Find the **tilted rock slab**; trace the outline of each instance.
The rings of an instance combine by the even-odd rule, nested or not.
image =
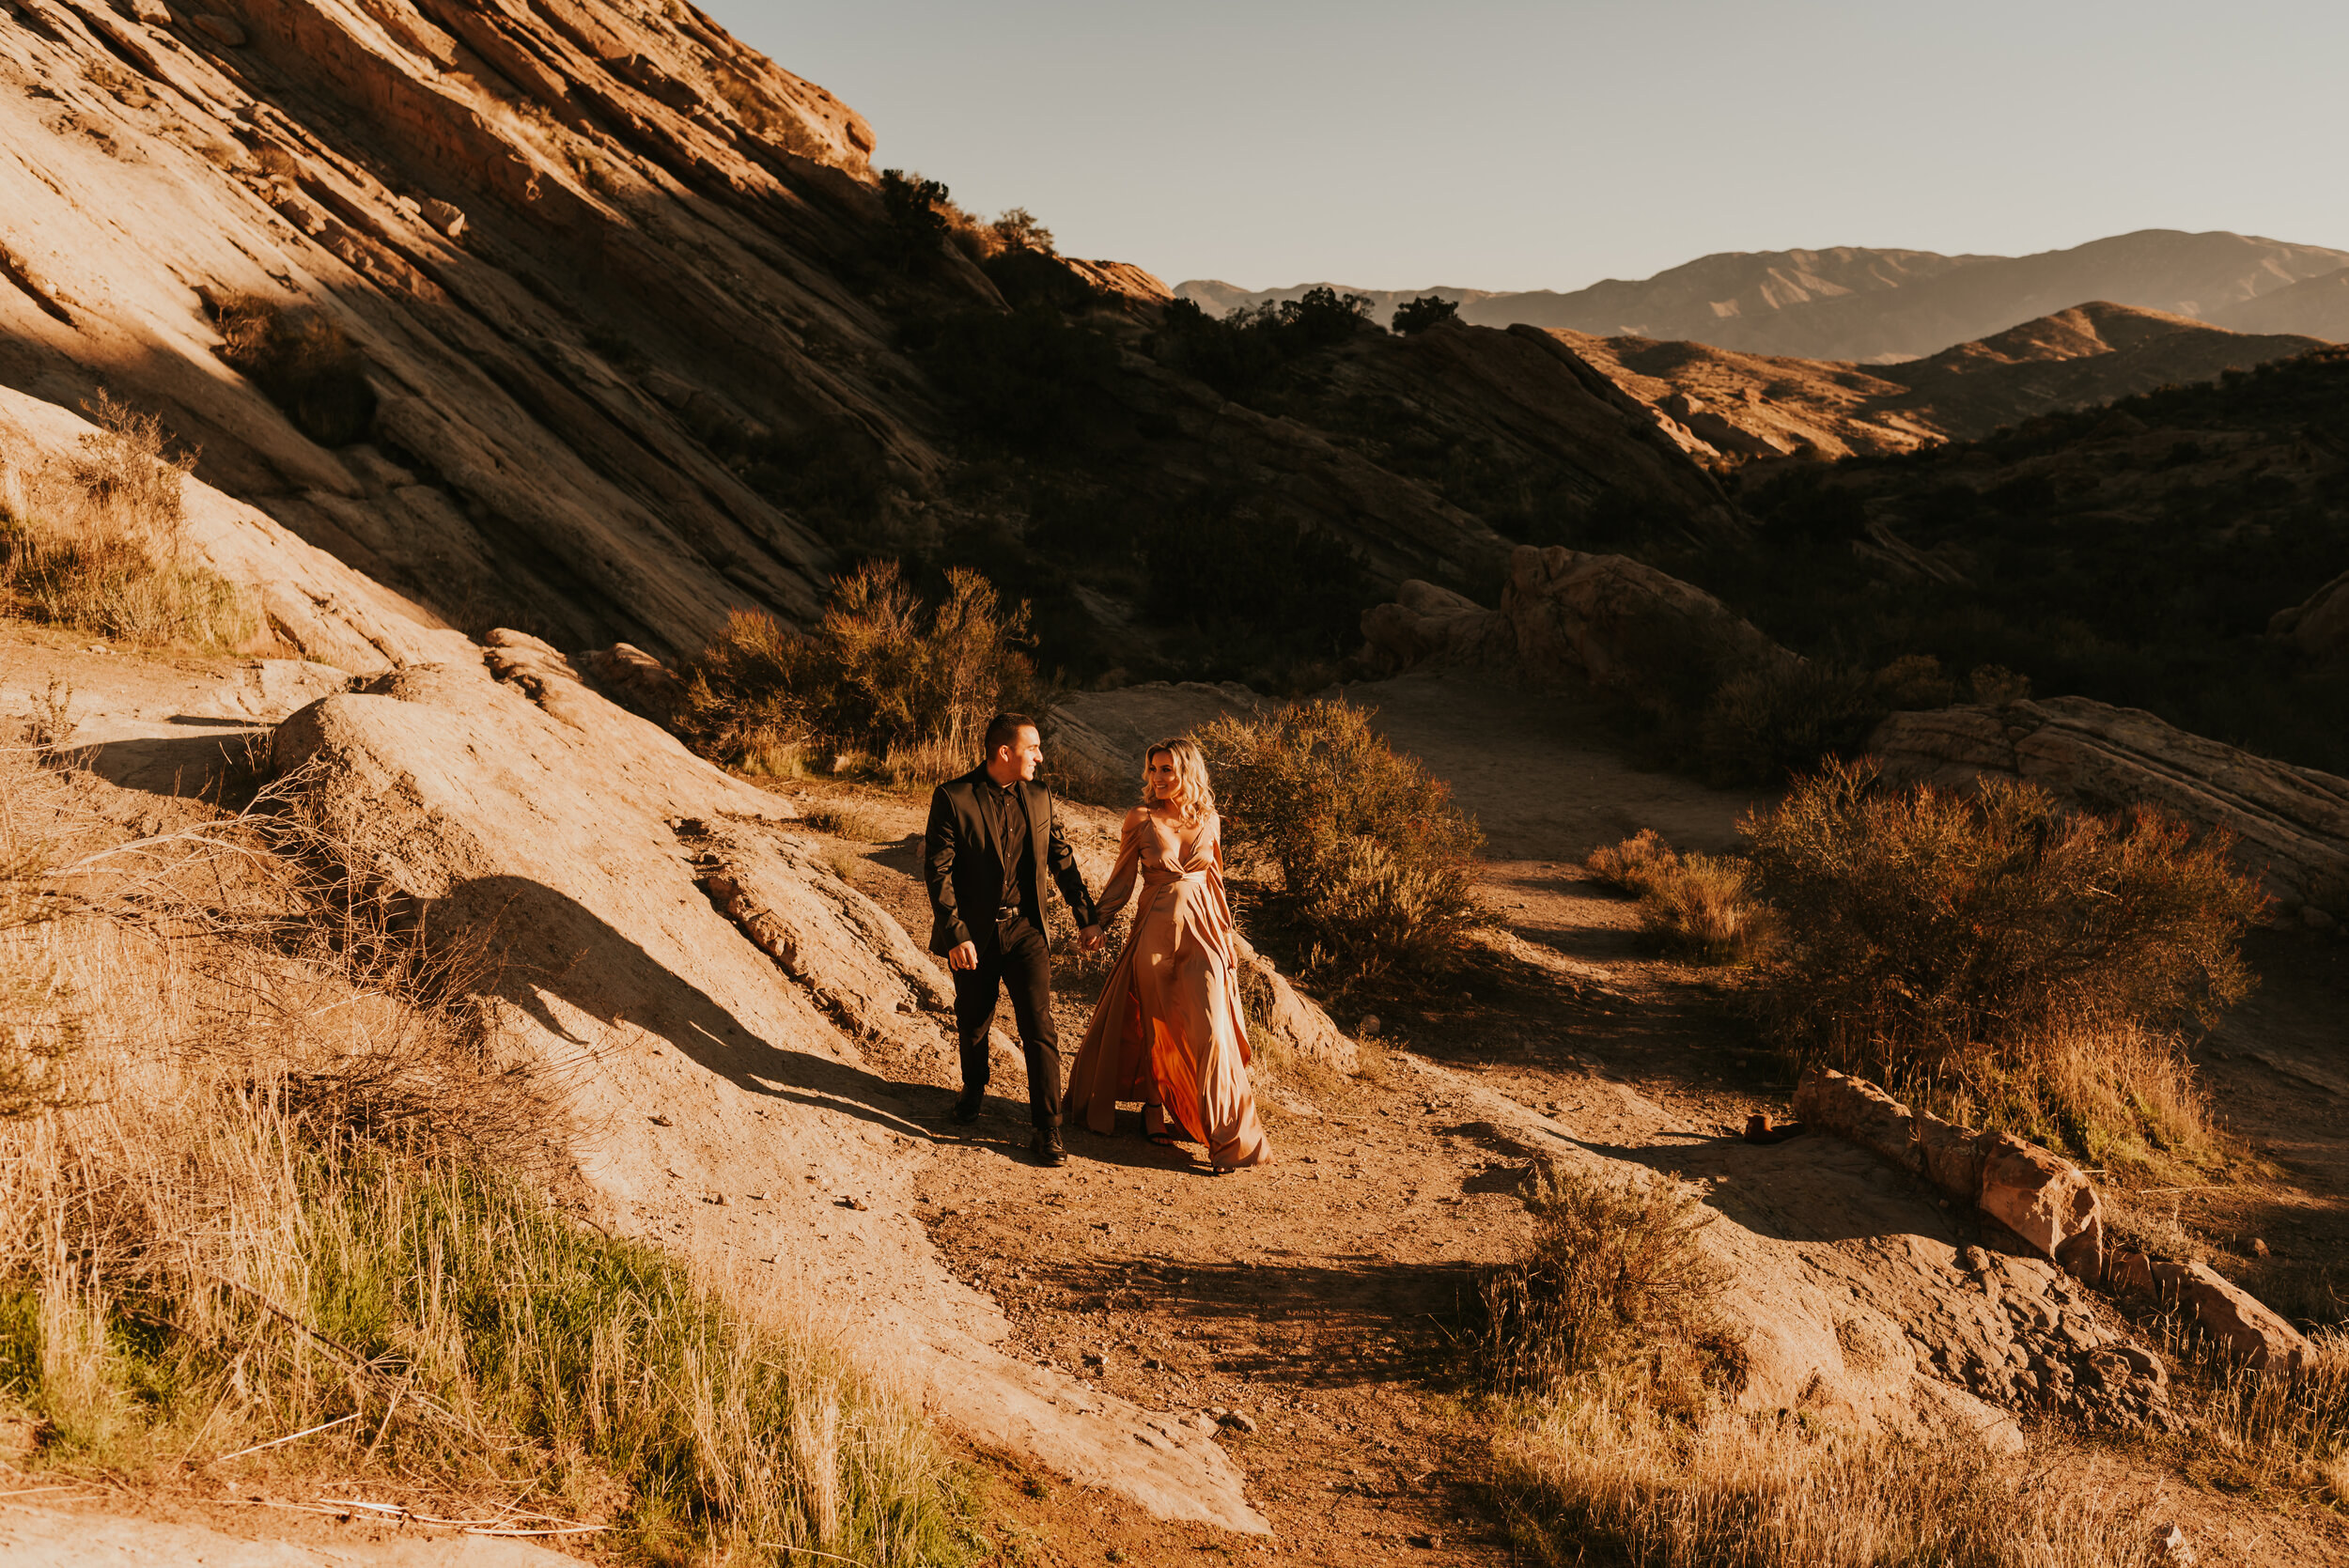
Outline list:
[[[2223,828],[2235,836],[2237,861],[2260,875],[2291,912],[2312,906],[2336,917],[2349,915],[2349,779],[2262,757],[2175,728],[2151,714],[2075,696],[1891,715],[1878,726],[1869,744],[1889,781],[1966,788],[1983,776],[2017,777],[2040,784],[2064,803],[2104,810],[2146,803],[2202,829]]]
[[[1484,611],[1460,595],[1420,581],[1404,584],[1396,602],[1366,611],[1361,625],[1375,656],[1393,670],[1425,663],[1513,669],[1538,686],[1579,681],[1650,706],[1698,705],[1724,677],[1740,671],[1792,667],[1800,660],[1710,595],[1626,556],[1521,545],[1510,554],[1499,611]]]
[[[1926,1180],[1943,1193],[1997,1219],[2043,1256],[2092,1285],[2101,1281],[2104,1270],[2101,1201],[2092,1182],[2072,1163],[2010,1134],[1972,1131],[1900,1102],[1874,1083],[1815,1064],[1804,1070],[1793,1097],[1793,1111],[1806,1127],[1843,1138]]]
[[[2153,1260],[2141,1252],[2126,1252],[2116,1258],[2112,1272],[2112,1289],[2121,1294],[2155,1296],[2170,1304],[2183,1307],[2245,1367],[2265,1372],[2296,1373],[2310,1365],[2314,1352],[2306,1338],[2279,1314],[2202,1263]]]
[[[1160,1516],[1263,1532],[1234,1466],[1209,1437],[995,1350],[1011,1330],[997,1304],[949,1275],[909,1206],[930,1144],[914,1109],[942,1091],[892,1081],[869,1066],[863,1044],[951,1060],[946,991],[932,964],[887,913],[831,874],[787,826],[785,802],[701,764],[664,733],[581,687],[546,644],[509,632],[474,663],[401,670],[300,710],[276,730],[274,757],[366,870],[428,903],[438,927],[492,932],[506,958],[496,1003],[507,1048],[539,1062],[569,1097],[583,1173],[613,1228],[735,1259],[747,1280],[780,1299],[803,1298],[807,1316],[972,1437],[1132,1498]]]
[[[181,481],[182,541],[189,564],[206,567],[246,591],[263,620],[258,645],[298,654],[304,660],[357,674],[376,673],[401,663],[466,657],[471,642],[429,612],[293,535],[272,518],[191,476]],[[98,427],[69,410],[0,384],[0,475],[70,465],[86,456],[86,443],[101,435]]]

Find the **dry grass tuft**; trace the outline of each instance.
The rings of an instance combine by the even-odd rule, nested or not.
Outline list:
[[[189,559],[180,486],[193,458],[167,459],[159,419],[138,413],[101,394],[91,411],[101,429],[84,438],[83,451],[73,460],[23,465],[0,458],[0,606],[5,612],[143,645],[226,651],[251,642],[260,626],[246,595],[225,578]]]
[[[852,799],[834,799],[811,807],[802,814],[802,820],[808,827],[850,842],[864,844],[894,844],[900,836],[890,831],[879,815],[869,807]]]
[[[2330,1497],[2341,1502],[2340,1483],[2349,1472],[2349,1330],[2327,1328],[2310,1334],[2311,1364],[2290,1377],[2245,1370],[2232,1355],[2199,1333],[2173,1326],[2170,1345],[2196,1397],[2196,1419],[2181,1457],[2189,1479],[2232,1493],[2292,1493],[2317,1502]]]

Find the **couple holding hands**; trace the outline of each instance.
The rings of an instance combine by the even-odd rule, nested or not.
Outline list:
[[[963,1090],[952,1111],[959,1124],[977,1120],[989,1077],[988,1032],[1001,991],[1008,990],[1023,1048],[1037,1162],[1064,1166],[1062,1059],[1050,1004],[1050,957],[1041,902],[1048,875],[1080,923],[1082,950],[1095,952],[1140,882],[1140,908],[1068,1074],[1066,1098],[1092,1132],[1112,1133],[1119,1102],[1141,1102],[1144,1135],[1172,1146],[1180,1135],[1204,1145],[1217,1173],[1272,1161],[1247,1077],[1250,1051],[1238,1000],[1236,932],[1222,886],[1220,821],[1202,757],[1188,740],[1154,744],[1145,755],[1142,803],[1124,819],[1118,859],[1097,907],[1055,819],[1050,790],[1034,780],[1043,753],[1038,727],[1028,716],[1005,712],[988,722],[981,765],[934,791],[926,832],[925,877],[933,910],[932,951],[947,957],[954,983]]]

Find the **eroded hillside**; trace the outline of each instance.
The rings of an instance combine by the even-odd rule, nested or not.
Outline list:
[[[0,381],[70,409],[105,387],[200,452],[199,475],[467,630],[521,625],[571,648],[626,639],[669,658],[698,650],[734,605],[807,619],[839,563],[870,554],[980,566],[1036,604],[1049,652],[1085,669],[1183,660],[1190,605],[1242,580],[1316,578],[1332,604],[1291,655],[1330,656],[1377,588],[1412,576],[1475,583],[1492,575],[1509,542],[1423,478],[1174,366],[1152,334],[1166,291],[1135,269],[1062,261],[1030,230],[1009,247],[950,205],[941,187],[875,174],[873,130],[832,96],[747,51],[693,10],[576,0],[234,0],[201,17],[154,5],[30,0],[1,14]],[[1570,368],[1485,334],[1443,391],[1474,424],[1533,402],[1574,431],[1539,438],[1550,474],[1586,506],[1601,495],[1703,528],[1728,515],[1704,475],[1652,443]],[[1409,381],[1402,346],[1364,328],[1352,352]],[[1188,549],[1204,521],[1248,535],[1254,552]]]

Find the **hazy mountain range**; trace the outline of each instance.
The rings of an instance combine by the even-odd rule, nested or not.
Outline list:
[[[2151,229],[2019,257],[1859,247],[1712,255],[1638,281],[1607,280],[1577,291],[1501,292],[1452,287],[1405,290],[1347,289],[1372,297],[1383,320],[1401,301],[1426,293],[1455,300],[1464,322],[1497,326],[1521,323],[1609,336],[1695,341],[1737,350],[1824,360],[1889,363],[1925,356],[2090,301],[2103,301],[2249,332],[2295,334],[2329,341],[2349,340],[2349,252],[2229,233]],[[1313,284],[1253,292],[1213,280],[1192,280],[1174,290],[1214,313],[1297,297]]]

